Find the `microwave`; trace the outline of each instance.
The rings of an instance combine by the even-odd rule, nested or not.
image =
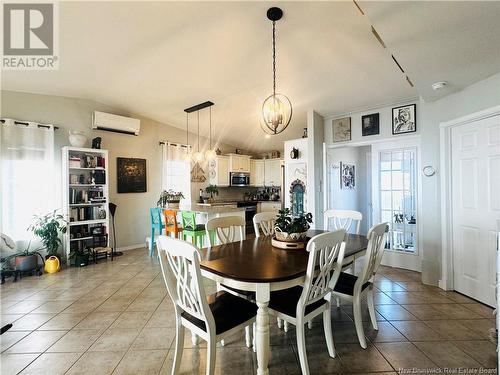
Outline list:
[[[230,186],[249,186],[250,184],[250,174],[248,173],[243,173],[240,172],[236,173],[230,173]]]

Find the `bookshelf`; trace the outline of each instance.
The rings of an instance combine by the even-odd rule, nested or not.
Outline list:
[[[68,260],[71,252],[79,249],[82,250],[93,244],[93,234],[108,234],[110,217],[109,210],[109,182],[108,167],[109,163],[108,150],[84,148],[79,148],[66,146],[62,148],[63,207],[63,214],[70,224],[64,238],[64,249]]]

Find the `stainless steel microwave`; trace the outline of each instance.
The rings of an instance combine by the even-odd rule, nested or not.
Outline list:
[[[250,174],[248,173],[243,173],[240,172],[236,173],[230,173],[230,186],[249,186],[250,184]]]

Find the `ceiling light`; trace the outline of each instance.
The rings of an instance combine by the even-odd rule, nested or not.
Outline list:
[[[447,81],[440,81],[432,84],[431,86],[433,90],[439,90],[443,88],[448,84]]]
[[[279,8],[273,7],[267,10],[267,18],[272,21],[273,71],[273,93],[264,100],[262,107],[262,120],[261,127],[267,134],[274,135],[281,133],[286,129],[290,122],[292,115],[292,106],[288,97],[282,94],[276,93],[276,35],[275,26],[276,22],[282,18],[284,12]]]

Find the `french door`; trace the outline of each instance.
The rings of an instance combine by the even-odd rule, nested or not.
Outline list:
[[[373,176],[372,181],[373,223],[389,222],[389,232],[387,237],[386,250],[382,261],[385,265],[413,270],[421,272],[421,264],[419,246],[419,211],[418,206],[419,178],[418,171],[419,149],[417,140],[401,140],[403,141],[376,144],[372,146],[372,168]]]

